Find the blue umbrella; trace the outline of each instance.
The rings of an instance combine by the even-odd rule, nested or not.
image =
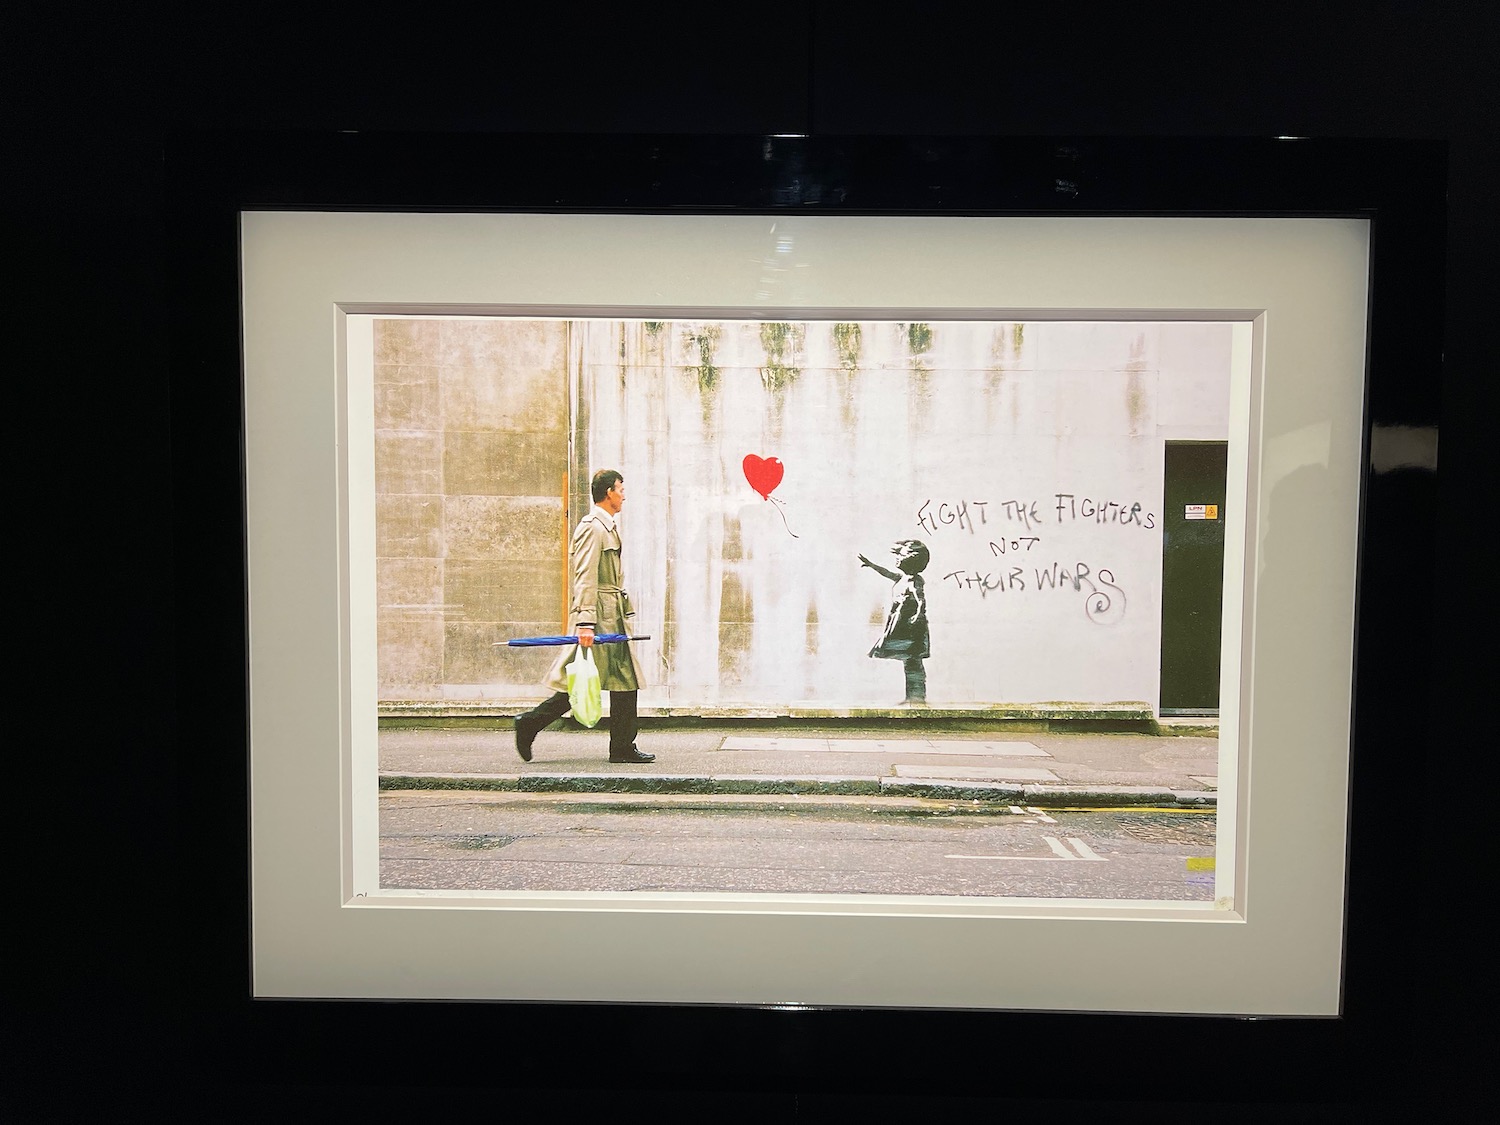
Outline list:
[[[492,647],[504,645],[518,647],[570,645],[579,643],[578,636],[549,636],[518,638],[503,642],[495,642]],[[609,634],[597,634],[594,638],[594,643],[599,644],[619,643],[633,641],[642,641],[652,639],[647,635],[631,635],[611,633]]]

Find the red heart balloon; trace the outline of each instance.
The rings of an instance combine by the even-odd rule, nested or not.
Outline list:
[[[783,479],[784,473],[784,464],[776,457],[765,459],[751,453],[743,459],[743,470],[748,483],[763,499],[767,499]]]

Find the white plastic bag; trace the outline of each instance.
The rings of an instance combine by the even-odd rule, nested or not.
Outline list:
[[[571,662],[566,665],[565,672],[572,717],[585,727],[592,728],[599,722],[602,715],[600,677],[589,648],[580,646],[577,654]]]

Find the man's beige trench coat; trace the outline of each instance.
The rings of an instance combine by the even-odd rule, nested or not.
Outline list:
[[[632,632],[634,613],[622,584],[621,543],[617,528],[610,525],[607,514],[596,506],[577,525],[571,543],[572,598],[566,633],[574,634],[580,625],[593,625],[597,634]],[[629,643],[613,643],[592,645],[592,654],[600,674],[601,688],[606,691],[633,691],[643,686],[644,677]],[[582,646],[565,646],[550,670],[547,684],[553,691],[567,691],[565,668]]]

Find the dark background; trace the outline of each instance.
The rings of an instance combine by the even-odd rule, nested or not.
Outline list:
[[[9,15],[6,108],[13,293],[8,304],[10,553],[25,565],[10,591],[19,660],[6,742],[12,876],[11,925],[27,952],[12,959],[8,1065],[39,1108],[87,1098],[118,1107],[356,1108],[429,1113],[691,1109],[801,1114],[1072,1110],[1136,1119],[1180,1111],[1233,1120],[1360,1120],[1395,1101],[1473,1107],[1495,1101],[1475,1090],[1493,1060],[1492,1012],[1474,999],[1494,976],[1475,919],[1489,885],[1484,805],[1492,775],[1486,666],[1471,650],[1491,618],[1479,544],[1489,525],[1486,388],[1492,369],[1497,23],[1477,5],[1327,4],[925,6],[893,13],[854,3],[766,3],[711,14],[696,6],[492,8],[488,15],[261,4],[236,9],[35,5]],[[649,1009],[366,1005],[242,1006],[210,949],[216,930],[195,915],[202,855],[244,834],[243,804],[225,800],[221,840],[182,832],[196,758],[224,752],[221,731],[202,725],[211,701],[177,697],[176,612],[175,565],[233,567],[235,560],[198,558],[173,499],[163,158],[171,134],[227,130],[729,133],[1429,138],[1448,142],[1447,308],[1440,363],[1414,367],[1410,379],[1442,384],[1440,487],[1414,485],[1409,533],[1374,547],[1410,570],[1416,614],[1391,641],[1425,647],[1423,668],[1390,707],[1410,754],[1392,762],[1388,800],[1369,811],[1392,844],[1420,856],[1389,889],[1389,935],[1367,928],[1341,1029],[1266,1021],[1220,1021],[1187,1034],[1169,1022],[1035,1015],[668,1011]],[[225,626],[205,611],[204,636]]]

